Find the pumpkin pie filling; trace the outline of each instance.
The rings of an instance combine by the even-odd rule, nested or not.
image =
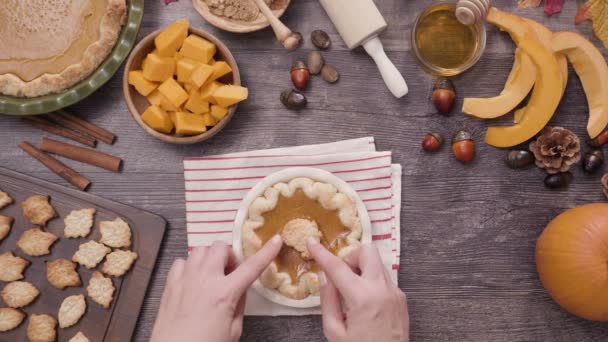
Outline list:
[[[9,11],[12,1],[0,1],[0,30],[1,34],[0,43],[0,74],[12,73],[24,81],[30,81],[46,73],[54,74],[59,73],[71,65],[80,62],[86,49],[94,42],[98,40],[100,35],[100,25],[109,0],[96,0],[94,1],[74,1],[57,12],[57,16],[50,17],[42,22],[31,22],[35,19],[38,21],[42,18],[35,17],[30,20],[15,18],[16,11]],[[72,28],[66,30],[62,27]]]
[[[321,235],[320,242],[335,255],[346,243],[345,239],[350,231],[340,220],[337,210],[325,210],[318,201],[308,198],[302,190],[298,189],[290,198],[280,195],[275,209],[263,214],[264,224],[259,228],[255,230],[256,234],[264,243],[275,235],[280,233],[287,223],[295,219],[304,219],[316,222]],[[275,260],[279,272],[285,272],[289,274],[293,283],[297,283],[297,281],[302,274],[308,272],[318,272],[319,268],[314,260],[306,260],[301,254],[293,248],[284,244],[279,254]]]
[[[0,94],[23,97],[34,97],[62,91],[80,81],[92,73],[103,61],[111,51],[117,40],[126,16],[126,0],[1,0],[0,5]]]

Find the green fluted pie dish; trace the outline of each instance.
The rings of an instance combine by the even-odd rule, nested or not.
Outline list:
[[[126,0],[126,16],[117,39],[116,37],[118,26],[115,30],[113,37],[116,41],[112,48],[107,41],[102,43],[107,45],[103,55],[100,48],[87,50],[82,58],[93,58],[97,55],[97,62],[92,65],[90,60],[76,63],[82,73],[90,74],[80,81],[65,90],[67,85],[54,91],[64,90],[46,95],[31,97],[23,97],[4,95],[0,95],[0,114],[17,115],[31,115],[48,113],[74,104],[84,99],[102,86],[115,74],[134,46],[143,16],[144,0]],[[50,74],[54,79],[42,77],[34,78],[34,82],[22,76],[30,72],[29,66],[18,69],[22,74],[10,75],[13,70],[9,69],[8,74],[2,71],[2,66],[0,63],[0,78],[4,75],[4,81],[8,78],[10,82],[0,82],[0,86],[4,87],[2,92],[6,94],[15,93],[19,94],[35,93],[33,85],[43,89],[46,84],[52,86],[63,81],[61,77],[66,74],[74,74],[74,69],[63,69],[59,72]],[[12,61],[20,61],[19,55],[22,51],[13,52],[17,49],[12,48],[10,52],[0,53],[0,58],[5,57],[9,68]],[[85,36],[89,27],[78,27],[75,34],[74,42],[69,43],[70,50],[77,45],[80,37]],[[10,33],[11,27],[15,27],[15,25],[10,26],[10,20],[5,20],[8,24],[4,26],[0,22],[0,32]],[[77,11],[83,10],[78,3],[67,2],[70,10]],[[91,7],[84,9],[90,13],[98,9],[100,2],[93,1]],[[38,52],[34,50],[27,50],[27,44],[25,44],[23,55],[27,53],[44,55],[44,52]],[[108,24],[104,17],[101,21],[101,38],[104,34],[104,23]],[[45,7],[45,2],[33,1],[31,3]],[[123,0],[121,13],[124,19],[125,11],[125,3]],[[100,64],[98,60],[110,51],[106,58]],[[36,27],[36,22],[31,20],[26,24]],[[66,42],[59,37],[56,46]],[[8,0],[8,3],[15,3],[18,7],[23,3]],[[17,85],[11,89],[5,85],[12,83]],[[18,37],[13,39],[14,44],[19,44]],[[10,19],[12,7],[6,16]],[[40,57],[41,63],[45,63],[45,57]],[[19,9],[15,7],[14,13],[19,13]],[[39,66],[34,61],[32,68]],[[111,4],[118,0],[107,0]],[[56,11],[52,15],[58,13],[63,14],[64,12]],[[40,79],[48,82],[36,82]],[[32,39],[40,39],[41,35]],[[65,57],[60,55],[57,59]],[[86,67],[91,68],[86,72]],[[73,79],[72,84],[77,80]],[[30,46],[35,45],[30,42]],[[65,61],[58,62],[70,63]],[[26,84],[24,87],[21,83]],[[55,43],[51,48],[55,47]]]

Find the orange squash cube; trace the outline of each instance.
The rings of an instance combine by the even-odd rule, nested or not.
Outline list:
[[[172,57],[175,53],[182,45],[188,34],[189,22],[187,19],[181,19],[174,22],[162,31],[160,33],[154,40],[156,49],[158,55],[164,57]]]
[[[180,54],[184,56],[206,64],[212,59],[216,52],[216,46],[212,43],[205,39],[195,35],[190,34],[184,41],[180,50],[179,49]]]
[[[180,107],[188,98],[188,94],[179,84],[176,80],[171,77],[161,84],[158,89],[162,95],[164,95],[172,105],[176,107]]]
[[[167,134],[172,131],[174,126],[173,123],[166,112],[156,105],[152,105],[147,108],[141,116],[141,118],[148,126],[157,131],[163,133]]]

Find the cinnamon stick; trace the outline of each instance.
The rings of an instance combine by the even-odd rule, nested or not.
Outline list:
[[[47,119],[40,117],[31,116],[23,118],[24,121],[33,126],[37,128],[53,134],[61,136],[65,138],[70,139],[91,147],[96,147],[96,140],[91,137],[70,129],[56,125],[51,122]]]
[[[49,169],[82,191],[86,190],[91,183],[88,179],[81,175],[58,160],[46,154],[24,140],[18,145],[20,148],[39,161]]]
[[[44,137],[41,142],[40,146],[40,150],[62,156],[67,158],[85,163],[102,168],[115,172],[119,172],[122,161],[121,159],[112,155],[86,148],[84,148],[62,142],[52,139]]]
[[[64,126],[87,134],[107,144],[113,144],[115,140],[116,136],[112,133],[85,120],[73,114],[67,112],[63,110],[59,110],[48,114],[48,117],[60,124],[64,125]]]

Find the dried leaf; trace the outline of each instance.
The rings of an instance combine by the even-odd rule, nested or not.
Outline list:
[[[518,0],[518,7],[519,9],[534,8],[539,7],[542,0]]]
[[[575,17],[575,24],[577,25],[587,20],[591,20],[592,18],[592,14],[590,10],[590,6],[589,3],[584,3],[586,4],[581,5],[578,10]]]
[[[550,16],[556,13],[557,13],[561,12],[564,2],[564,0],[545,0],[544,6],[544,10],[547,16]]]
[[[608,49],[608,2],[605,0],[590,0],[585,4],[589,6],[589,12],[591,12],[591,19],[593,23],[593,33],[603,42],[604,46]]]

